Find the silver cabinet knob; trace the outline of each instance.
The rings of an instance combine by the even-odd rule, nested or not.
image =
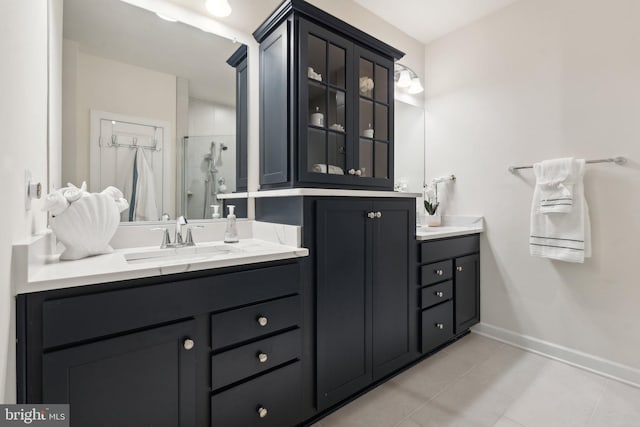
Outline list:
[[[379,211],[375,213],[375,217],[377,218],[381,218],[382,217],[382,213]]]
[[[463,271],[463,267],[462,266],[459,266],[455,269],[459,272],[462,272]]]
[[[185,350],[190,350],[194,348],[195,344],[193,340],[189,339],[185,339],[183,343],[183,346]]]
[[[444,327],[444,324],[440,323],[436,323],[435,326],[437,329],[441,329],[441,331]]]
[[[442,291],[438,291],[434,293],[436,294],[435,295],[441,298],[445,295],[444,294]]]
[[[441,276],[444,274],[444,271],[440,269],[435,271],[436,275]]]
[[[356,175],[356,170],[354,169],[349,169],[349,172],[348,170],[349,175]]]
[[[267,317],[263,316],[259,316],[257,319],[257,323],[262,327],[266,326],[268,324],[268,320]]]
[[[260,363],[265,363],[268,359],[268,355],[265,353],[260,352],[257,357]]]
[[[377,216],[376,215],[374,212],[368,212],[367,215],[368,218],[373,219]]]
[[[267,409],[261,406],[259,407],[258,407],[257,411],[260,418],[264,418],[266,417],[268,413]]]
[[[360,169],[356,169],[358,170],[355,170],[355,174],[356,176],[360,176],[362,175],[362,171]]]

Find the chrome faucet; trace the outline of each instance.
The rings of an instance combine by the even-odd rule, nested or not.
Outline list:
[[[191,246],[195,246],[192,235],[192,228],[203,228],[203,226],[195,226],[189,225],[185,216],[180,216],[176,221],[174,239],[172,244],[168,228],[166,227],[153,228],[154,231],[163,231],[163,239],[160,247],[161,249],[170,248],[178,248]],[[184,236],[184,228],[186,228],[186,236]]]

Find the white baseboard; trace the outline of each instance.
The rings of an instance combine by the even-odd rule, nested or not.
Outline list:
[[[472,328],[473,332],[545,357],[565,363],[602,376],[619,381],[632,386],[640,388],[640,369],[621,364],[586,353],[532,337],[520,334],[509,330],[484,323],[480,323]]]

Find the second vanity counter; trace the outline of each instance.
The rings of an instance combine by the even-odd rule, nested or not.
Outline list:
[[[472,234],[482,233],[484,230],[484,222],[482,217],[450,216],[445,216],[443,219],[443,225],[438,227],[420,226],[416,227],[416,240],[420,241],[437,239],[449,237],[462,236]]]

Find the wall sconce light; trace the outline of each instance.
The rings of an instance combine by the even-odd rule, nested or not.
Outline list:
[[[425,91],[418,76],[413,70],[406,66],[400,63],[395,63],[394,68],[394,79],[398,88],[404,89],[407,93],[412,94],[417,94]]]
[[[232,11],[231,7],[227,0],[206,0],[205,5],[206,9],[213,15],[217,17],[226,17],[230,15]]]

